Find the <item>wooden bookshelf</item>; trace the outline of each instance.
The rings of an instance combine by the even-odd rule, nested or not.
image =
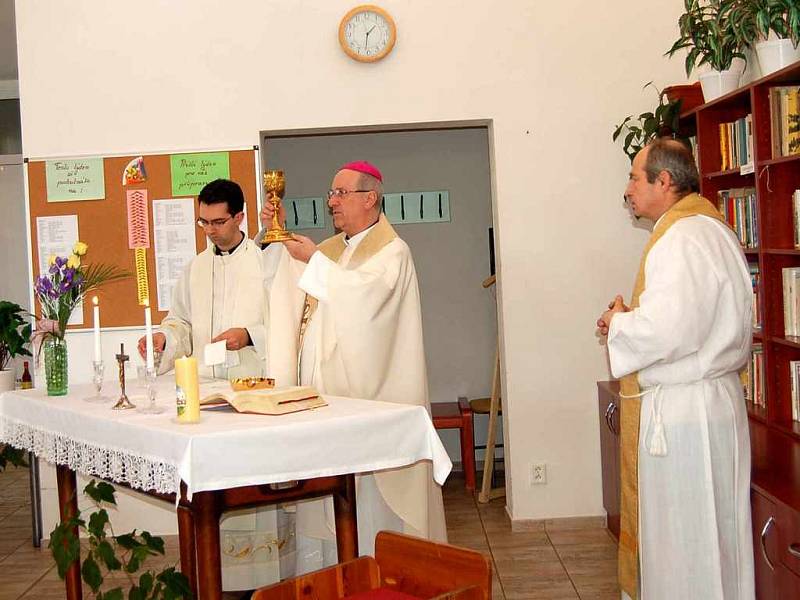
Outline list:
[[[772,157],[772,129],[770,117],[770,89],[777,86],[800,85],[800,61],[782,70],[681,115],[681,130],[694,132],[697,137],[697,153],[702,195],[715,203],[719,191],[732,188],[756,188],[759,249],[746,249],[745,256],[751,264],[758,263],[760,275],[759,292],[762,314],[762,327],[754,333],[754,342],[763,346],[766,407],[746,404],[751,427],[754,545],[756,556],[756,578],[759,598],[796,597],[782,593],[800,588],[800,562],[788,548],[793,544],[800,545],[800,424],[792,419],[790,361],[800,360],[800,337],[785,336],[784,323],[782,269],[788,267],[800,267],[800,251],[794,247],[794,222],[792,212],[792,193],[800,187],[800,155]],[[722,169],[719,133],[719,124],[737,120],[752,113],[754,173],[742,174],[739,169]],[[768,555],[770,560],[765,563],[762,558]]]
[[[800,441],[800,426],[786,426],[792,423],[790,380],[788,365],[789,360],[800,360],[800,338],[785,337],[784,330],[781,268],[800,267],[800,251],[794,247],[794,227],[791,194],[800,187],[800,155],[773,157],[769,94],[771,87],[800,84],[800,62],[681,115],[681,130],[696,132],[702,195],[715,203],[720,190],[751,187],[756,189],[760,248],[745,251],[748,262],[759,264],[763,326],[753,338],[764,347],[766,409],[749,405],[749,414],[767,425],[776,427]],[[736,120],[752,113],[753,133],[754,173],[741,174],[739,169],[720,170],[722,162],[719,137],[719,124]]]

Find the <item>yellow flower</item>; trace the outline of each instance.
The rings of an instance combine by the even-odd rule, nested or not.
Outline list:
[[[67,261],[67,267],[73,268],[77,269],[80,265],[80,257],[75,254],[71,254]]]
[[[57,255],[51,254],[48,259],[48,266],[51,266],[55,264],[56,256]]]
[[[88,246],[85,242],[77,241],[73,248],[73,254],[77,256],[81,256],[85,255],[88,249]]]

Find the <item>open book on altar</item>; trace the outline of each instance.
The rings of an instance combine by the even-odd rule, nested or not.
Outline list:
[[[200,409],[212,409],[229,406],[238,412],[245,413],[271,415],[278,415],[322,407],[328,404],[313,387],[305,386],[291,386],[267,389],[240,391],[233,391],[228,381],[216,381],[200,385]]]

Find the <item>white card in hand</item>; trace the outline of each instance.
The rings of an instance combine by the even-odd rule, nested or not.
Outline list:
[[[204,349],[204,353],[205,365],[209,367],[225,363],[226,361],[226,340],[222,340],[218,342],[207,344]]]

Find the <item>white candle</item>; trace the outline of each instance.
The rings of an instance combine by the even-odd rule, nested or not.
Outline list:
[[[145,299],[145,310],[146,344],[146,369],[154,369],[154,352],[151,309],[149,303],[149,299]]]
[[[99,301],[97,296],[92,297],[93,307],[93,321],[94,343],[94,362],[98,363],[102,361],[100,334],[100,320]]]

